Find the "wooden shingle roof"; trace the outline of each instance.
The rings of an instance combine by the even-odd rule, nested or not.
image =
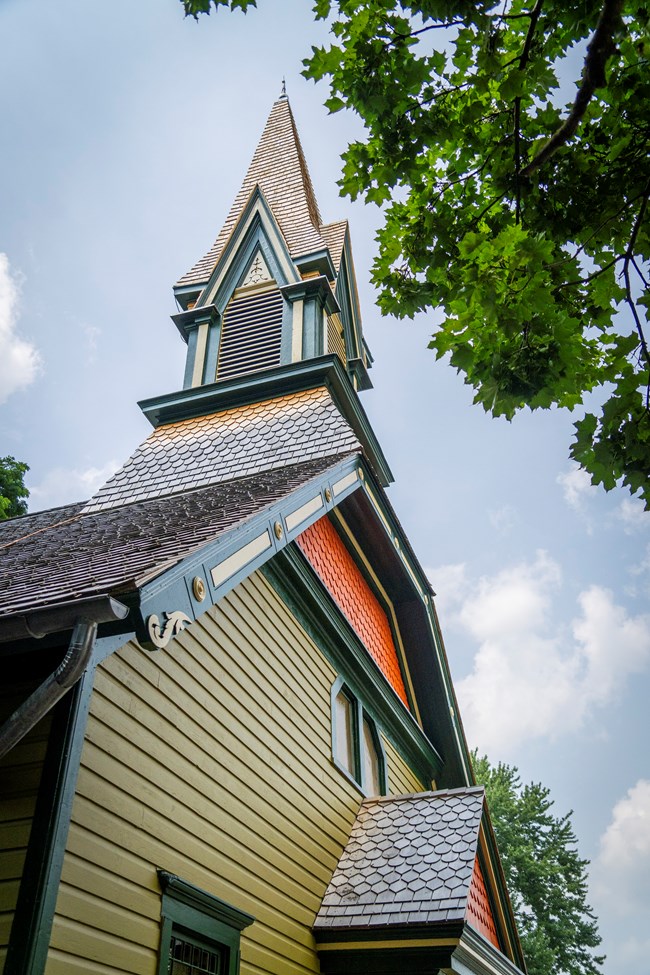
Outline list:
[[[337,454],[251,475],[193,490],[84,514],[84,505],[76,504],[0,523],[0,557],[4,566],[0,588],[0,618],[98,594],[122,595],[135,590],[144,580],[153,578],[233,528],[241,525],[340,463],[342,456]]]
[[[294,258],[324,249],[325,243],[320,231],[321,219],[312,184],[291,109],[285,96],[274,103],[263,133],[243,183],[219,235],[211,248],[177,283],[176,288],[202,284],[207,281],[255,187],[259,186],[277,221],[290,253]]]

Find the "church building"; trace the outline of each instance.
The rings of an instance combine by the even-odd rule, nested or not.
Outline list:
[[[275,102],[242,186],[212,248],[178,281],[174,291],[180,311],[172,317],[187,350],[183,388],[139,403],[153,430],[122,467],[90,500],[0,522],[0,660],[0,973],[7,975],[309,975],[336,975],[518,975],[526,970],[482,787],[476,787],[429,583],[385,493],[392,474],[361,403],[372,360],[363,336],[348,223],[322,221],[288,99]]]

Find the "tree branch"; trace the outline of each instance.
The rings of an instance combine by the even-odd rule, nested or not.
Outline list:
[[[588,46],[582,76],[582,81],[571,110],[568,117],[526,167],[523,171],[523,176],[528,176],[542,165],[563,145],[574,135],[592,97],[597,88],[606,87],[605,65],[610,56],[616,52],[616,47],[613,37],[621,22],[621,12],[624,0],[605,0],[594,34]]]
[[[521,106],[521,96],[516,96],[514,103],[513,129],[514,139],[516,208],[515,213],[516,224],[521,223],[521,187],[520,183],[521,171],[521,135],[520,128]],[[530,21],[518,67],[520,71],[524,70],[528,61],[535,31],[541,12],[544,0],[537,0],[535,6],[530,14]]]
[[[633,226],[628,245],[624,258],[623,273],[626,295],[625,300],[632,314],[639,337],[642,353],[646,366],[650,369],[650,354],[642,325],[632,293],[629,269],[630,263],[634,261],[634,247],[645,216],[650,195],[650,179],[646,185],[643,199]],[[650,411],[650,374],[646,389],[646,409]]]

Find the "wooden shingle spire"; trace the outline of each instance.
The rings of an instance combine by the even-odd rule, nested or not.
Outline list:
[[[208,280],[236,223],[254,188],[258,185],[271,209],[284,237],[291,256],[296,258],[324,249],[326,245],[321,234],[321,219],[311,180],[288,99],[284,95],[275,102],[245,178],[220,233],[211,249],[177,283],[177,287],[203,284]]]

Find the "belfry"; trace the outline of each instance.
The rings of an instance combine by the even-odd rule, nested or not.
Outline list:
[[[174,323],[187,347],[183,388],[139,403],[153,430],[114,476],[86,501],[0,523],[5,580],[0,596],[0,651],[11,677],[1,691],[0,776],[2,807],[0,974],[35,975],[96,971],[171,975],[281,973],[514,975],[526,970],[482,788],[475,785],[430,585],[384,491],[393,477],[358,395],[370,386],[371,356],[364,339],[347,221],[323,223],[288,99],[276,100],[242,186],[211,249],[176,283]]]

